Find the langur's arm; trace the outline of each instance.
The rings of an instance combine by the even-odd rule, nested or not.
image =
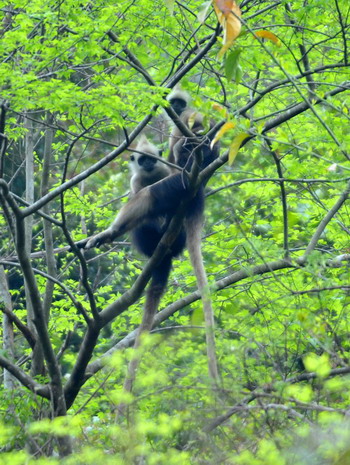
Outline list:
[[[188,193],[188,177],[186,173],[182,173],[169,176],[149,186],[145,187],[135,194],[127,204],[123,207],[110,227],[88,240],[85,248],[89,249],[94,247],[98,247],[104,243],[112,241],[127,232],[141,225],[148,218],[152,218],[163,215],[175,213],[182,200],[185,200]]]
[[[135,194],[129,202],[123,207],[110,227],[88,240],[85,246],[85,249],[89,249],[95,247],[99,247],[106,242],[110,242],[139,225],[144,221],[152,207],[152,198],[148,186]]]

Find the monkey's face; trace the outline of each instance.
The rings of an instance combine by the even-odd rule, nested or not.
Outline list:
[[[131,155],[130,160],[130,167],[133,173],[141,174],[142,173],[150,173],[150,175],[153,171],[157,170],[159,164],[158,160],[152,157],[146,155],[136,154],[135,155]],[[158,152],[156,156],[159,156]]]
[[[138,157],[137,161],[139,168],[139,169],[143,170],[147,172],[150,172],[154,170],[156,163],[157,165],[157,160],[153,158],[146,155],[141,155],[143,156]]]
[[[185,109],[187,105],[187,102],[180,98],[170,98],[169,101],[171,105],[172,108],[174,109],[178,116],[182,114]]]
[[[131,188],[133,193],[138,192],[141,188],[154,183],[167,176],[170,174],[170,169],[163,163],[159,159],[162,155],[161,151],[154,144],[150,143],[144,135],[142,135],[135,149],[130,158],[129,166],[133,175],[131,179]]]

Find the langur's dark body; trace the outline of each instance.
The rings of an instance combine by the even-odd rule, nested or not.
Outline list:
[[[148,257],[152,256],[164,234],[167,228],[167,223],[160,227],[157,223],[147,222],[132,231],[132,241],[135,247],[143,254]],[[166,286],[171,269],[173,258],[181,254],[185,247],[186,243],[186,236],[183,228],[170,248],[169,253],[166,254],[158,265],[152,270],[152,280],[151,287],[155,282],[158,287],[158,292],[162,293]]]
[[[144,222],[132,230],[132,242],[136,249],[143,254],[148,257],[152,256],[169,225],[172,215],[165,208],[162,213],[153,216],[149,216]],[[132,197],[144,187],[151,186],[158,181],[168,177],[170,173],[170,169],[156,159],[140,153],[135,153],[131,158],[130,164],[133,175],[131,179],[131,191]],[[171,269],[173,258],[178,256],[184,250],[186,243],[186,235],[183,227],[174,242],[170,247],[168,252],[152,272],[152,280],[148,293],[152,293],[161,294],[165,289]],[[144,137],[141,138],[136,148],[138,152],[149,153],[153,155],[160,156],[159,150]]]

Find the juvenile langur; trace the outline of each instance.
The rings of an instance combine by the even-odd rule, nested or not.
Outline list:
[[[216,358],[214,334],[214,319],[208,289],[208,285],[201,252],[201,236],[204,207],[204,184],[199,186],[197,192],[193,195],[188,174],[194,161],[199,162],[201,170],[210,164],[219,154],[218,143],[210,147],[211,140],[205,137],[198,141],[205,129],[203,123],[203,116],[188,108],[189,97],[187,93],[175,89],[168,97],[170,103],[174,108],[182,122],[187,125],[197,137],[193,139],[184,136],[178,128],[174,126],[169,143],[169,161],[176,164],[183,169],[181,173],[177,171],[155,183],[147,186],[135,193],[127,204],[123,207],[110,227],[90,239],[87,243],[86,248],[97,247],[106,242],[111,241],[128,231],[136,230],[145,225],[146,229],[153,220],[166,217],[168,223],[175,213],[182,202],[186,202],[186,209],[184,221],[184,226],[187,239],[186,243],[188,248],[202,298],[206,325],[206,331],[209,371],[211,377],[216,381],[218,380],[218,372]],[[177,250],[176,240],[173,245],[174,257]],[[151,246],[150,251],[152,255],[156,246]],[[141,251],[147,255],[146,250],[140,247]],[[185,234],[180,235],[183,241]],[[160,240],[158,235],[156,245]],[[156,229],[152,229],[153,236]]]

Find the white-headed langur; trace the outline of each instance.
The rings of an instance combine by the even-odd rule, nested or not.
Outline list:
[[[152,185],[170,175],[170,168],[165,164],[150,155],[160,157],[161,153],[156,146],[150,143],[145,136],[141,136],[134,152],[131,156],[129,164],[132,174],[130,182],[131,194],[131,200],[142,189],[148,186]],[[156,267],[152,270],[152,279],[146,294],[145,313],[153,321],[153,317],[159,305],[160,298],[166,287],[172,264],[172,259],[180,254],[186,246],[186,236],[183,227],[177,237],[170,247],[167,253]],[[140,222],[138,226],[132,229],[132,243],[140,252],[148,257],[152,256],[169,225],[172,215],[165,212],[164,214],[146,217]],[[128,204],[123,208],[128,208]]]
[[[144,311],[142,321],[135,340],[134,349],[140,345],[141,335],[146,332],[151,330],[155,314],[158,308],[161,296],[165,291],[172,263],[172,259],[182,252],[186,243],[186,237],[184,229],[182,227],[175,241],[172,244],[167,253],[152,271],[151,282],[146,292],[146,298]],[[148,141],[146,137],[142,135],[133,153],[130,157],[129,165],[132,175],[130,182],[131,198],[142,189],[159,181],[170,175],[170,168],[155,157],[160,157],[161,154],[157,147]],[[149,217],[131,231],[132,235],[132,243],[140,252],[149,257],[152,256],[159,243],[166,231],[171,220],[171,215],[159,215],[161,216]],[[131,359],[128,369],[124,385],[125,391],[131,392],[137,368],[139,364],[139,358],[135,356]],[[125,403],[118,406],[118,414],[123,414],[126,407]]]
[[[179,235],[171,247],[170,255],[164,257],[152,276],[151,288],[159,284],[158,300],[157,304],[166,284],[170,270],[172,258],[181,252],[186,241],[192,263],[196,276],[203,303],[206,328],[207,349],[209,370],[210,377],[217,383],[219,378],[217,365],[214,332],[214,318],[209,293],[207,277],[205,272],[201,250],[201,238],[204,208],[204,184],[201,184],[194,196],[190,182],[189,175],[193,162],[200,160],[200,170],[204,169],[219,156],[219,148],[217,143],[211,148],[211,140],[203,135],[205,131],[203,120],[203,115],[188,107],[189,95],[184,91],[175,89],[168,96],[168,101],[183,123],[196,135],[196,139],[185,137],[175,124],[170,137],[169,147],[170,151],[168,161],[179,166],[181,170],[172,169],[170,174],[155,182],[144,187],[140,184],[148,184],[144,175],[141,183],[136,179],[141,172],[135,172],[131,183],[137,186],[129,202],[123,207],[110,227],[90,239],[86,244],[86,248],[98,247],[102,244],[113,240],[128,231],[133,231],[133,241],[139,250],[147,256],[151,256],[163,235],[167,226],[182,202],[186,202],[186,210],[184,220],[184,229]],[[151,144],[154,149],[139,150],[153,155],[159,155],[158,149]],[[153,308],[149,313],[154,314]],[[136,191],[139,186],[140,190]]]

